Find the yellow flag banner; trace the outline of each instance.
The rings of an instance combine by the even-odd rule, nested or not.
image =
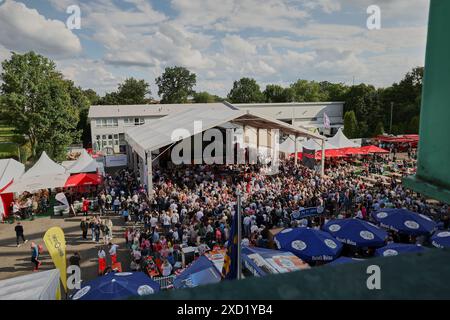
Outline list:
[[[66,245],[65,236],[63,230],[59,227],[53,227],[48,229],[44,236],[44,241],[48,251],[56,267],[60,272],[60,278],[66,292],[67,288],[66,259]]]

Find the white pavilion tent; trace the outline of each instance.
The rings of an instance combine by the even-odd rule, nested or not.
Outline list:
[[[314,139],[308,139],[308,140],[302,143],[302,147],[307,149],[312,150],[318,151],[322,149],[322,143],[320,140]],[[330,140],[326,141],[325,142],[324,149],[327,150],[332,149],[336,149],[336,146],[330,143]]]
[[[16,179],[22,175],[25,171],[25,166],[21,163],[13,159],[0,159],[0,191],[4,189]]]
[[[0,194],[5,190],[12,184],[14,180],[20,177],[25,171],[25,166],[21,163],[13,159],[0,159]],[[9,205],[13,198],[12,194],[5,193],[0,196],[0,218],[7,215]]]
[[[98,170],[99,166],[97,161],[90,156],[88,152],[84,149],[83,149],[79,158],[67,167],[67,171],[71,174],[84,173],[95,172]]]
[[[361,147],[361,145],[359,145],[348,139],[344,134],[342,130],[342,128],[339,128],[337,132],[332,138],[328,139],[328,143],[335,146],[335,149],[344,148],[357,147]]]
[[[291,135],[289,135],[284,142],[280,144],[279,148],[280,152],[286,153],[287,154],[291,154],[295,153],[296,146],[295,145],[295,136]],[[305,142],[303,138],[299,137],[297,139],[297,150],[298,152],[302,150],[302,146],[304,142]]]
[[[60,299],[61,294],[60,281],[60,273],[58,269],[51,269],[53,270],[43,271],[22,276],[10,278],[5,280],[0,281],[0,300],[55,300]]]
[[[152,175],[152,152],[159,150],[161,148],[175,144],[177,142],[191,137],[206,130],[226,124],[237,124],[246,127],[266,130],[277,129],[287,134],[297,136],[313,138],[324,141],[325,137],[302,128],[296,127],[278,120],[246,110],[241,110],[225,104],[222,109],[204,109],[192,108],[175,114],[171,114],[150,123],[127,130],[125,134],[125,139],[132,150],[132,160],[137,154],[145,165],[143,181],[147,180],[147,186],[150,193],[153,188],[151,179]]]
[[[9,193],[22,192],[26,191],[31,192],[42,189],[64,187],[69,175],[64,167],[51,160],[45,152],[43,152],[39,160],[35,164],[35,165],[18,178],[14,180],[12,184],[5,191]]]

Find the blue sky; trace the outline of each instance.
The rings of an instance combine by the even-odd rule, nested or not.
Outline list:
[[[244,76],[256,78],[263,90],[268,83],[287,85],[298,79],[352,83],[354,77],[356,83],[364,82],[379,86],[386,86],[401,79],[411,68],[424,64],[428,8],[429,0],[173,0],[0,0],[0,56],[0,60],[8,58],[11,51],[22,52],[33,50],[53,58],[65,76],[84,88],[93,88],[101,94],[115,89],[118,83],[131,76],[144,79],[151,84],[152,96],[158,98],[154,80],[167,66],[182,65],[197,74],[197,91],[205,90],[225,97],[234,81]],[[381,8],[381,30],[367,30],[367,7],[374,4]],[[78,5],[81,10],[81,30],[68,30],[66,8],[71,5]]]

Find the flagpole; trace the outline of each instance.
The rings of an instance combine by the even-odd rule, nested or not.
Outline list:
[[[241,243],[242,241],[241,236],[242,232],[241,227],[241,194],[239,191],[237,194],[237,213],[236,211],[237,217],[237,246],[237,279],[240,280],[242,279],[242,273],[241,254]]]

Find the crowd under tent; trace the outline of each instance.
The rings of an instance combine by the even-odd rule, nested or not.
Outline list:
[[[224,104],[223,108],[199,110],[198,108],[193,108],[152,121],[147,124],[126,130],[125,139],[130,147],[128,151],[131,164],[135,171],[140,173],[142,182],[147,185],[149,195],[152,195],[153,186],[152,181],[152,172],[153,154],[161,154],[179,142],[190,141],[192,136],[195,144],[196,138],[202,139],[201,135],[207,130],[230,124],[241,126],[245,137],[255,134],[256,146],[273,147],[273,152],[277,153],[279,138],[270,132],[274,129],[282,133],[299,137],[313,138],[324,142],[326,138],[303,128],[293,126],[284,122],[246,110],[240,110],[229,105]],[[226,146],[226,153],[230,152],[238,144],[240,148],[245,147],[247,141],[239,142],[234,139],[231,130],[227,130],[226,136],[223,140]],[[261,131],[265,131],[270,138],[266,144],[260,139]],[[138,161],[141,167],[138,168]]]
[[[36,162],[34,166],[17,179],[15,179],[11,185],[3,192],[13,193],[32,192],[43,189],[50,189],[64,187],[69,175],[64,167],[58,164],[49,158],[45,151],[41,155],[40,159]]]
[[[53,270],[43,271],[0,281],[0,300],[61,300],[60,277],[60,273],[58,269],[51,269]]]
[[[13,193],[1,193],[4,191],[12,184],[14,180],[20,177],[25,171],[25,166],[21,163],[13,159],[1,159],[0,162],[0,217],[7,217],[9,213],[9,205],[13,200]]]

